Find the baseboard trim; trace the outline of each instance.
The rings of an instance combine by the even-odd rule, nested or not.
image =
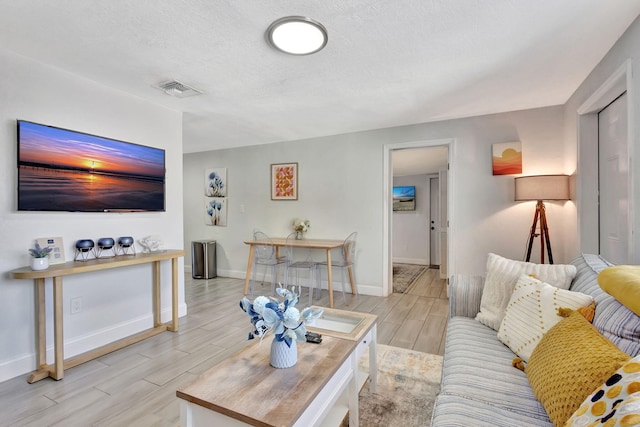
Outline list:
[[[430,264],[428,260],[424,259],[410,258],[393,258],[392,262],[395,263],[411,264],[422,265],[428,265]]]
[[[153,316],[150,312],[149,314],[98,330],[82,336],[72,338],[65,340],[64,347],[65,359],[78,355],[150,328],[153,326]],[[0,382],[34,371],[36,366],[36,353],[27,354],[15,359],[0,363]],[[162,309],[161,314],[161,318],[164,323],[170,321],[172,314],[171,305]],[[54,361],[54,353],[53,342],[47,348],[47,363],[52,364]],[[184,303],[179,305],[179,317],[184,317],[187,313],[187,305]]]

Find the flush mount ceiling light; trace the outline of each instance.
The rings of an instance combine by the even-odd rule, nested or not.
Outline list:
[[[297,55],[308,55],[318,52],[326,46],[328,39],[327,31],[323,25],[312,19],[300,16],[289,16],[277,20],[270,25],[266,34],[267,40],[274,48],[288,54]]]

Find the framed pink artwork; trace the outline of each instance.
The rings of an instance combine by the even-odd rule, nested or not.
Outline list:
[[[298,162],[293,163],[287,163],[271,164],[271,200],[298,200]]]

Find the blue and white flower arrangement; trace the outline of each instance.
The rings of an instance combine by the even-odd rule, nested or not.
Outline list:
[[[249,316],[254,329],[249,335],[249,340],[257,336],[262,338],[270,332],[273,332],[276,341],[284,341],[289,348],[294,340],[301,342],[306,341],[306,324],[322,315],[324,309],[311,307],[306,307],[300,312],[295,306],[299,301],[299,294],[282,287],[275,289],[282,300],[273,297],[257,296],[252,303],[246,296],[240,302],[240,306]]]

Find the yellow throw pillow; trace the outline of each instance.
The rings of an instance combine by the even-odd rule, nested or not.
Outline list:
[[[640,266],[621,265],[605,268],[599,273],[597,278],[599,286],[606,292],[612,296],[617,300],[636,314],[640,316]]]
[[[567,422],[565,427],[598,426],[627,426],[640,425],[640,355],[636,357],[623,365],[619,370],[606,380],[604,384],[589,396]]]
[[[535,395],[544,407],[554,425],[558,427],[563,425],[579,407],[586,397],[598,387],[627,361],[631,358],[603,336],[578,312],[572,311],[567,318],[563,319],[547,332],[533,351],[525,370]]]

